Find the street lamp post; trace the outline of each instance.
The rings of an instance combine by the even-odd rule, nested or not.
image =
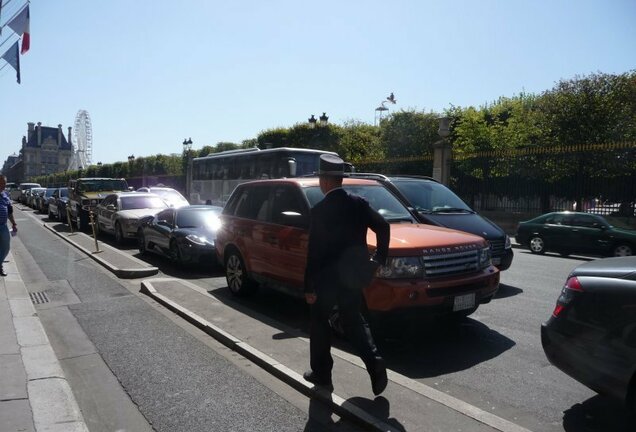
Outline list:
[[[322,128],[327,126],[329,118],[324,111],[323,114],[317,120],[313,113],[308,120],[308,127],[311,129],[315,129],[317,124]],[[320,129],[312,134],[309,145],[313,148],[313,144],[320,135],[322,135]]]
[[[316,119],[314,114],[312,114],[310,118],[308,120],[309,127],[310,129],[314,129],[316,127],[317,123],[322,127],[327,126],[329,117],[327,116],[325,112],[323,112],[323,114],[318,118],[320,119]]]
[[[389,108],[385,106],[387,103],[396,104],[397,102],[393,93],[391,93],[386,99],[386,100],[381,101],[379,106],[375,109],[375,112],[374,125],[377,125],[379,121],[381,124],[381,121],[383,117],[383,113],[389,110]]]
[[[452,158],[452,149],[449,140],[447,139],[450,134],[450,117],[443,117],[438,119],[439,123],[438,135],[442,138],[433,144],[433,178],[445,185],[449,185],[451,164]]]
[[[192,159],[191,154],[192,142],[191,138],[186,139],[188,140],[184,139],[182,144],[183,146],[184,153],[186,157],[186,175],[185,182],[186,180],[185,188],[185,192],[187,200],[191,203],[191,199],[190,195],[191,193],[192,171]]]

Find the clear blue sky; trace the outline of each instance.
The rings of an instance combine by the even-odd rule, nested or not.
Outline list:
[[[18,152],[29,121],[55,127],[61,123],[65,132],[81,108],[91,113],[93,133],[93,161],[108,163],[125,160],[130,153],[140,156],[181,152],[183,138],[192,137],[195,149],[222,141],[238,142],[255,137],[262,130],[306,121],[311,114],[327,113],[331,122],[338,123],[353,119],[373,124],[375,107],[392,91],[399,102],[390,109],[413,109],[440,112],[451,105],[476,106],[522,92],[537,93],[552,88],[557,81],[595,72],[623,73],[636,68],[636,0],[392,0],[250,1],[186,0],[180,1],[148,0],[32,0],[31,5],[31,50],[21,57],[22,85],[18,85],[10,65],[0,71],[0,165],[10,153]],[[2,25],[26,0],[10,0],[0,19]],[[0,48],[2,54],[15,39],[15,35]],[[0,43],[12,33],[5,27]]]

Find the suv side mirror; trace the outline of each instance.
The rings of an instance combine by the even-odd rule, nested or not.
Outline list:
[[[300,228],[306,228],[308,225],[308,221],[306,216],[298,212],[292,211],[284,211],[280,213],[280,219],[283,224],[289,226]]]

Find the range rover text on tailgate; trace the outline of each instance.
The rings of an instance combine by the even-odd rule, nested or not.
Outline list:
[[[386,187],[374,180],[345,178],[343,188],[349,192],[361,196],[391,224],[391,237],[387,265],[379,268],[370,285],[364,291],[368,311],[373,314],[412,312],[416,313],[469,315],[476,310],[480,303],[487,303],[494,297],[499,285],[499,270],[492,265],[489,245],[482,237],[458,231],[418,223],[409,211]],[[237,186],[221,214],[222,226],[217,235],[217,251],[220,263],[224,263],[229,290],[236,295],[247,295],[260,284],[301,297],[306,259],[310,212],[310,208],[323,198],[317,178],[296,178],[290,179],[254,181]],[[367,237],[370,254],[375,250],[375,236],[371,231]]]

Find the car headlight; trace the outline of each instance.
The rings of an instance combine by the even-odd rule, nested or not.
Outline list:
[[[382,278],[414,278],[423,277],[424,273],[423,263],[419,257],[388,257],[386,265],[379,267],[376,273],[376,276]]]
[[[511,248],[511,240],[509,236],[507,234],[505,237],[505,244],[504,249],[508,249]]]
[[[491,265],[491,251],[489,247],[485,248],[480,249],[479,254],[479,264],[480,268],[482,268],[487,267]]]
[[[138,220],[134,219],[121,219],[121,224],[128,228],[126,229],[128,230],[132,230],[137,227],[138,223]]]
[[[189,241],[195,244],[200,245],[206,245],[208,242],[206,238],[204,237],[200,237],[193,234],[188,234],[185,238]]]

